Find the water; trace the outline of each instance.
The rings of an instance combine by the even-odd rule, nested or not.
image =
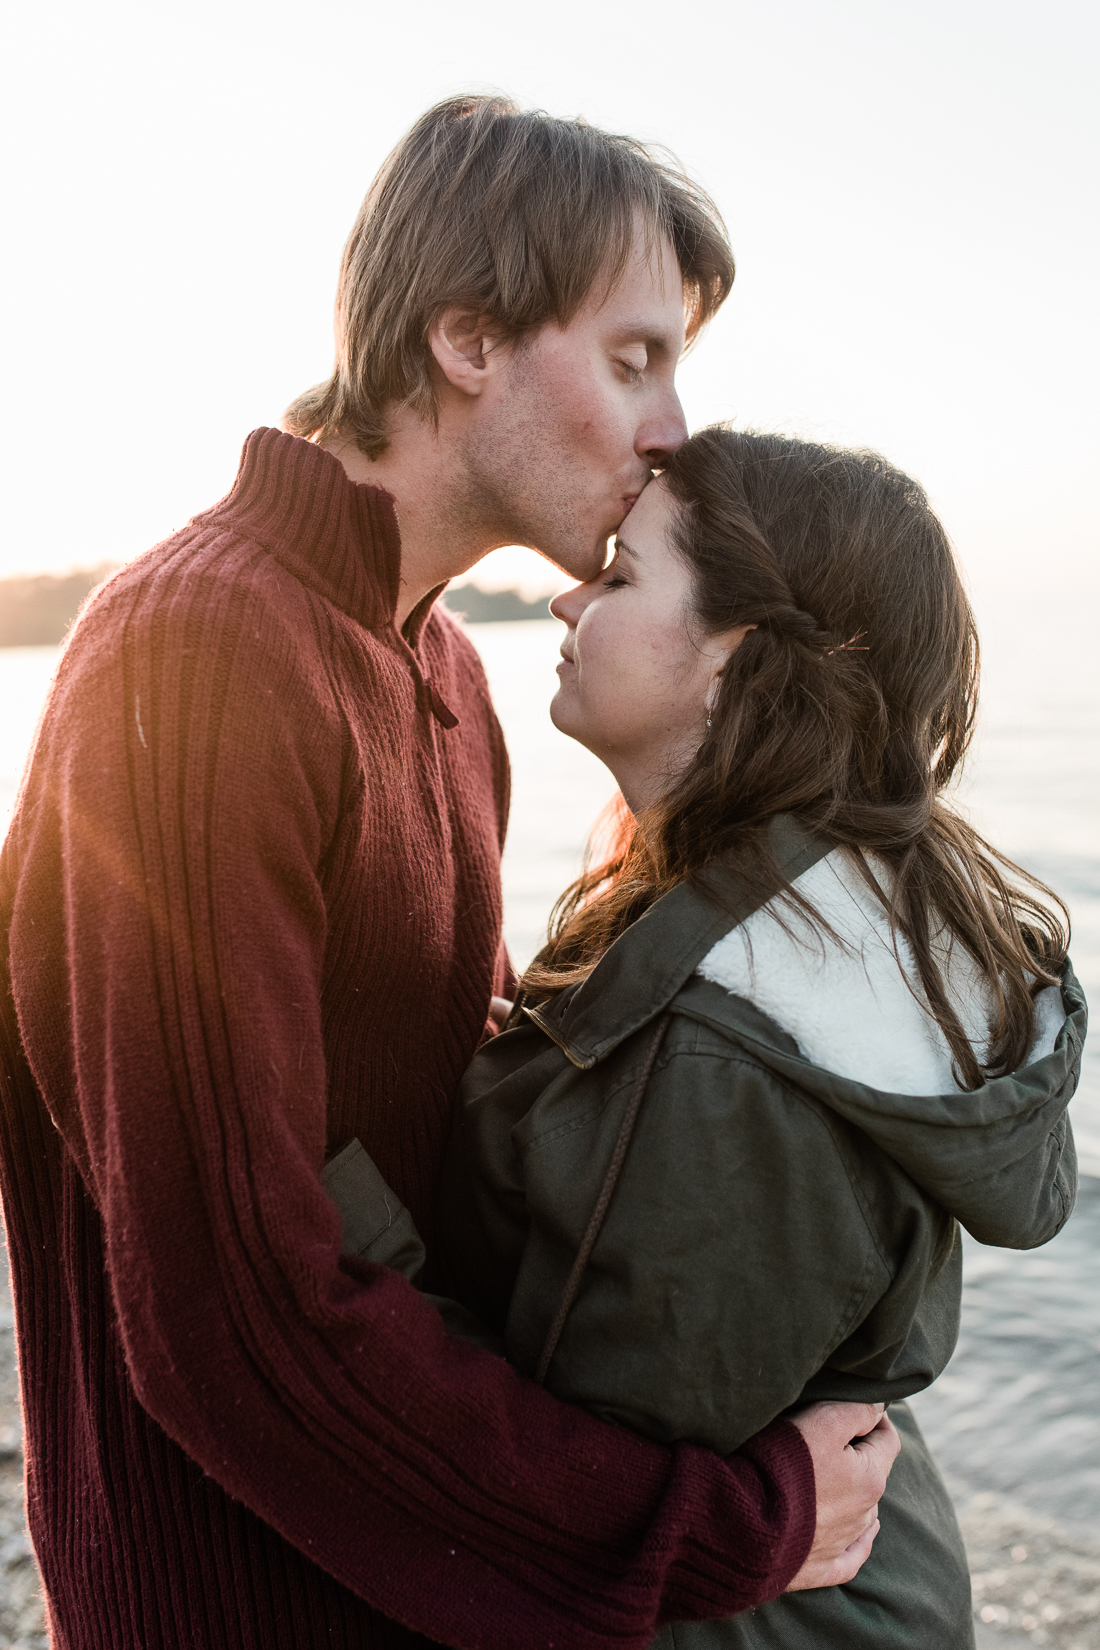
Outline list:
[[[19,780],[44,700],[60,654],[60,648],[52,646],[0,648],[0,834],[5,830],[11,813]]]
[[[1043,1250],[1023,1255],[966,1242],[964,1318],[959,1348],[944,1377],[915,1403],[932,1444],[956,1487],[1012,1493],[1032,1508],[1096,1530],[1100,1523],[1100,1179],[1087,1179],[1075,1214],[1063,1233]],[[1018,618],[987,645],[982,730],[962,799],[972,820],[989,838],[1067,897],[1074,919],[1074,964],[1092,1003],[1100,1003],[1100,689],[1091,637],[1066,635],[1041,672],[1035,662],[1044,650],[1024,647]],[[552,902],[579,869],[587,829],[614,791],[610,777],[594,757],[557,734],[547,718],[562,627],[550,620],[469,626],[487,669],[513,762],[513,810],[504,862],[506,933],[512,956],[521,968],[539,948]],[[22,765],[59,652],[56,648],[0,649],[0,828],[11,810]],[[1083,1167],[1100,1177],[1100,1036],[1086,1052],[1085,1075],[1072,1111]]]
[[[912,1403],[943,1467],[964,1486],[1000,1492],[1035,1513],[1053,1516],[1100,1536],[1100,1178],[1083,1177],[1076,1210],[1061,1234],[1042,1249],[1026,1253],[984,1247],[965,1237],[963,1319],[959,1344],[947,1371]]]

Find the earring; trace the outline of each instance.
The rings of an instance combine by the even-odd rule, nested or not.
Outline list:
[[[712,723],[712,717],[710,711],[708,710],[705,727],[708,731],[711,729]]]

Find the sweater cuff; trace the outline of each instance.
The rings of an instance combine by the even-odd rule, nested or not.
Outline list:
[[[812,1456],[801,1433],[787,1420],[777,1420],[744,1444],[736,1454],[723,1459],[689,1445],[679,1446],[674,1471],[684,1492],[682,1538],[666,1573],[660,1621],[713,1619],[753,1607],[781,1595],[802,1566],[811,1548],[816,1528],[816,1490]]]

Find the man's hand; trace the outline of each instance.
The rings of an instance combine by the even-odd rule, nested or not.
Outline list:
[[[789,1585],[788,1592],[838,1585],[851,1580],[866,1561],[879,1528],[878,1503],[900,1446],[899,1437],[882,1404],[826,1402],[813,1405],[789,1419],[802,1433],[813,1459],[817,1496],[817,1523],[813,1545],[805,1563]]]

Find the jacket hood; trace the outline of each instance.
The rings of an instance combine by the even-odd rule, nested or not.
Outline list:
[[[527,1013],[580,1068],[590,1068],[665,1009],[716,1029],[782,1078],[819,1099],[864,1132],[981,1242],[1026,1248],[1048,1240],[1070,1214],[1076,1187],[1076,1160],[1065,1111],[1077,1085],[1087,1018],[1085,999],[1071,968],[1067,967],[1061,991],[1064,1020],[1043,1054],[1017,1071],[967,1093],[946,1085],[936,1092],[902,1093],[834,1071],[806,1056],[793,1035],[758,1005],[696,971],[716,945],[767,902],[749,892],[734,867],[724,866],[665,895],[617,941],[586,981]],[[833,845],[810,836],[791,818],[780,818],[773,827],[773,845],[787,878],[793,882],[830,854]]]

